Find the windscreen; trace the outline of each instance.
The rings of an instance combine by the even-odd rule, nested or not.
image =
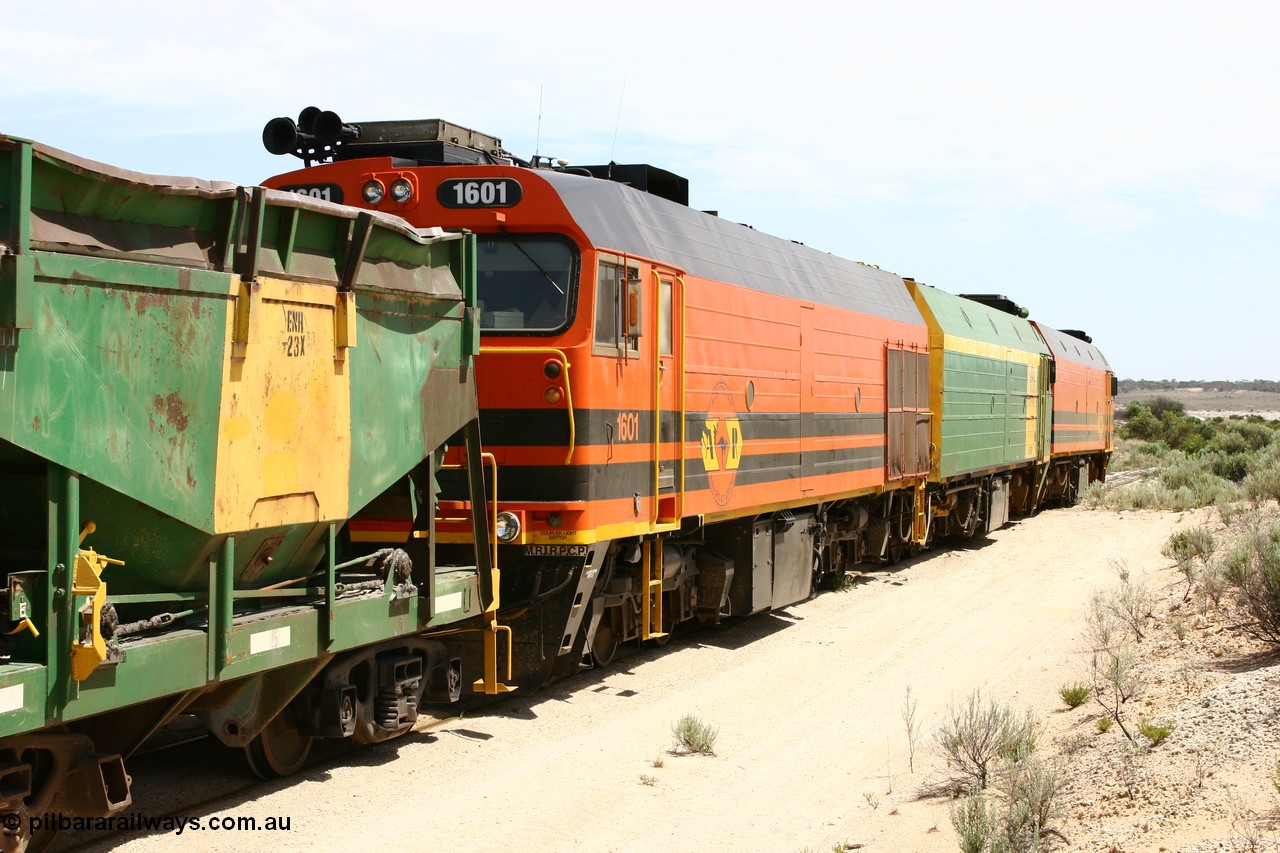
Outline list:
[[[576,292],[580,257],[575,245],[567,238],[557,235],[506,234],[478,234],[478,293],[480,302],[482,330],[495,333],[530,332],[550,333],[562,330],[569,321]]]

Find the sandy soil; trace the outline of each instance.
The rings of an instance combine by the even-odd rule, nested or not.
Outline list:
[[[291,819],[291,832],[187,831],[176,840],[184,850],[299,850],[422,846],[445,850],[662,851],[956,851],[946,798],[921,795],[946,771],[931,737],[948,705],[977,690],[1040,717],[1042,755],[1062,754],[1067,778],[1058,825],[1073,850],[1124,851],[1247,849],[1246,840],[1266,836],[1278,799],[1270,780],[1279,756],[1280,669],[1237,629],[1182,602],[1174,571],[1159,549],[1177,526],[1202,523],[1204,514],[1072,510],[1054,510],[1004,529],[978,545],[924,556],[891,570],[868,572],[850,590],[825,594],[784,611],[676,639],[666,651],[646,650],[542,692],[518,697],[385,746],[328,753],[294,779],[222,796],[238,777],[228,752],[208,743],[177,768],[135,765],[135,808],[144,813]],[[1099,734],[1096,703],[1068,711],[1057,696],[1060,686],[1088,676],[1082,629],[1090,596],[1117,586],[1120,567],[1163,597],[1141,643],[1146,693],[1126,709],[1125,718],[1173,722],[1175,732],[1157,748],[1134,749],[1116,727]],[[672,725],[687,713],[718,729],[714,756],[672,755]],[[174,835],[129,833],[93,849],[168,850]],[[917,745],[910,747],[903,711],[908,689],[916,704]]]

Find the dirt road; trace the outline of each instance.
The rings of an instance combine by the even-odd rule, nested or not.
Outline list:
[[[921,785],[940,776],[941,762],[932,749],[932,734],[948,704],[978,690],[1044,716],[1059,710],[1058,687],[1085,674],[1079,636],[1085,606],[1093,591],[1115,586],[1119,564],[1139,578],[1168,568],[1158,551],[1178,522],[1176,513],[1052,510],[1006,528],[978,545],[927,555],[891,570],[870,571],[851,590],[825,594],[787,610],[677,639],[664,651],[646,650],[542,692],[525,696],[390,745],[360,750],[248,795],[232,796],[182,814],[193,817],[289,817],[290,832],[186,831],[177,841],[183,850],[250,850],[392,849],[574,851],[828,851],[838,844],[862,844],[867,851],[956,850],[945,802],[916,798]],[[714,757],[670,754],[672,724],[689,713],[719,730]],[[135,801],[143,813],[162,814],[182,779],[146,778],[140,766]],[[173,850],[173,834],[116,836],[122,851]],[[211,793],[235,765],[210,748],[199,769]],[[912,757],[902,710],[908,687],[917,703],[918,744]]]

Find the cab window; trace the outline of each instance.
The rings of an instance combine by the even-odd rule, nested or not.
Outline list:
[[[640,322],[639,313],[640,278],[639,265],[611,256],[602,256],[598,266],[597,277],[593,352],[603,355],[637,354]]]
[[[579,253],[571,241],[559,235],[503,234],[482,234],[478,236],[477,273],[482,332],[501,333],[555,333],[566,327],[571,318],[580,261]]]

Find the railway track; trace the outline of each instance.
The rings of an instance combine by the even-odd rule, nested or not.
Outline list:
[[[192,717],[181,717],[160,731],[130,760],[134,798],[132,807],[117,819],[128,819],[134,814],[140,826],[156,822],[206,819],[234,810],[265,795],[312,781],[323,781],[335,768],[389,762],[404,745],[449,734],[468,737],[466,729],[449,729],[467,719],[503,713],[504,707],[527,696],[516,693],[497,696],[478,695],[463,700],[458,707],[459,713],[442,716],[423,715],[407,735],[381,744],[359,744],[349,740],[317,740],[306,765],[295,775],[283,779],[261,780],[252,775],[239,751],[223,746]],[[103,853],[127,842],[152,837],[173,836],[173,829],[132,829],[122,830],[75,830],[58,833],[46,849],[47,853]],[[585,670],[538,693],[541,699],[554,690],[566,697],[595,688],[628,659],[665,654],[696,631],[682,632],[668,647],[625,645],[609,667]],[[736,620],[713,630],[729,632],[751,632],[752,620]],[[201,768],[198,777],[191,772],[194,767]]]
[[[1108,474],[1107,481],[1108,485],[1120,485],[1142,479],[1153,474],[1160,469],[1157,467],[1151,467]]]

